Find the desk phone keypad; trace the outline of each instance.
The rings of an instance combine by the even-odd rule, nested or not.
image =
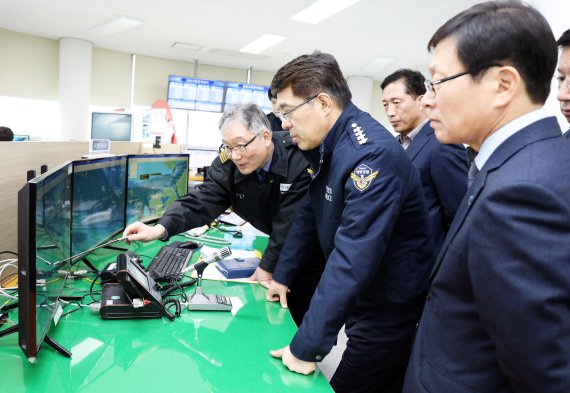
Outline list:
[[[228,297],[217,295],[215,295],[216,301],[218,304],[222,304],[230,307],[232,306],[231,299]]]

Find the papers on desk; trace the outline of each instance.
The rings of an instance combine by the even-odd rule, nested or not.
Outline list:
[[[257,284],[257,281],[252,281],[246,278],[234,279],[228,279],[216,268],[217,262],[208,265],[204,271],[202,279],[222,281],[239,282],[253,284]],[[228,258],[239,258],[260,257],[259,253],[254,251],[236,250],[232,250],[232,255]],[[204,245],[200,250],[203,255],[211,255],[218,249],[210,247]],[[192,275],[193,278],[197,278],[197,273],[193,270]]]
[[[225,214],[220,216],[219,219],[222,222],[227,224],[236,226],[240,226],[246,223],[246,221],[234,212],[232,212],[226,215]]]

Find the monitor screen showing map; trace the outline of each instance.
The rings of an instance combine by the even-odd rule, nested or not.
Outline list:
[[[127,192],[126,225],[136,221],[148,222],[153,221],[161,217],[166,210],[173,202],[186,194],[188,190],[188,180],[189,158],[188,154],[165,154],[163,155],[136,155],[128,157],[127,174]]]
[[[124,228],[126,165],[126,157],[117,156],[79,161],[74,161],[73,168],[72,248],[72,256],[81,253],[92,247],[108,240]]]

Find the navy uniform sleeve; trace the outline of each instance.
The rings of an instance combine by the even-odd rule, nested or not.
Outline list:
[[[459,206],[467,190],[468,167],[466,150],[462,145],[440,144],[433,155],[430,170],[430,174],[442,208],[444,213],[447,226],[451,224]]]
[[[296,177],[289,176],[287,181],[291,182],[288,191],[281,195],[279,209],[272,221],[272,232],[269,239],[268,245],[260,262],[259,266],[266,271],[273,273],[282,251],[287,234],[296,215],[300,204],[302,200],[305,196],[311,179],[307,169],[307,164],[300,151],[294,150],[292,158],[295,162],[289,162],[290,172],[295,173]],[[294,149],[297,149],[295,145]]]
[[[300,205],[299,211],[289,230],[287,237],[276,268],[274,272],[273,279],[279,283],[290,286],[297,272],[305,261],[309,250],[314,247],[320,247],[316,238],[316,233],[315,220],[310,202],[309,195],[306,195]]]
[[[371,169],[370,182],[359,182],[350,176],[346,179],[344,194],[346,204],[341,217],[341,222],[334,239],[335,248],[328,258],[324,272],[311,302],[311,306],[290,345],[291,352],[299,359],[307,361],[320,361],[331,349],[334,344],[339,330],[346,319],[357,298],[371,283],[386,251],[401,208],[405,185],[398,163],[402,156],[396,156],[393,151],[376,147],[374,151],[369,152],[354,168],[358,168],[363,164]]]
[[[473,288],[475,302],[483,328],[493,341],[499,366],[507,377],[514,392],[567,392],[570,388],[570,270],[569,266],[570,256],[569,238],[570,230],[570,212],[562,199],[554,191],[530,183],[506,186],[490,194],[482,201],[471,227],[484,229],[472,232],[468,244],[468,266]]]
[[[209,169],[205,181],[196,188],[189,191],[187,195],[174,202],[167,210],[163,216],[159,219],[158,223],[164,226],[168,233],[169,237],[183,232],[192,228],[208,224],[230,206],[231,202],[230,195],[231,190],[232,174],[230,163],[222,164],[219,158],[216,158]]]

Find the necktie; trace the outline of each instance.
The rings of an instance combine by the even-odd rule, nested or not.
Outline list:
[[[475,163],[475,161],[474,160],[471,164],[471,165],[468,172],[468,187],[470,187],[475,179],[479,171]]]
[[[259,169],[257,172],[258,179],[260,183],[263,183],[267,177],[267,172],[263,169]]]
[[[400,136],[400,142],[403,148],[406,149],[408,149],[407,148],[411,142],[411,139],[407,136]]]

